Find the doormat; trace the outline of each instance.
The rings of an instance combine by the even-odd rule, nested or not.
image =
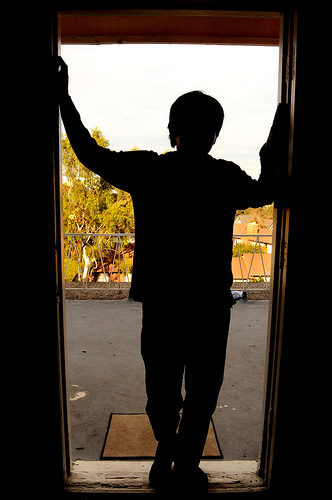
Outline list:
[[[120,414],[112,413],[110,418],[105,440],[101,455],[101,460],[124,459],[137,459],[154,458],[157,445],[147,414]],[[212,420],[211,420],[202,458],[208,459],[215,458],[223,458]]]

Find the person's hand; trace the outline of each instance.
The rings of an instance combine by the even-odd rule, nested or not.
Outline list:
[[[264,147],[264,151],[270,155],[272,155],[280,161],[285,160],[287,157],[288,146],[289,136],[289,112],[288,105],[283,103],[279,103],[276,111],[271,129],[266,143]]]
[[[58,99],[61,104],[62,100],[68,96],[68,83],[69,79],[68,74],[68,67],[67,65],[61,57],[57,57],[57,89]]]

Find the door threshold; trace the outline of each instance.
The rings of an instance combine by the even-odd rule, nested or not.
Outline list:
[[[66,484],[65,491],[72,492],[97,493],[101,492],[126,493],[152,493],[156,492],[149,485],[148,476],[153,460],[110,460],[108,461],[77,461],[72,464],[72,472]],[[264,480],[257,475],[258,465],[257,461],[239,460],[230,461],[218,460],[201,460],[200,467],[208,474],[209,484],[209,493],[213,493],[229,491],[265,491]]]

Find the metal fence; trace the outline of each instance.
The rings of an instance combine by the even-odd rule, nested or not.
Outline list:
[[[66,233],[64,258],[65,262],[65,275],[66,287],[72,290],[85,289],[93,285],[93,290],[128,290],[131,279],[131,271],[128,260],[125,256],[125,251],[130,243],[132,248],[135,240],[135,234],[119,233],[112,234],[106,233]],[[233,244],[237,251],[237,256],[232,263],[234,279],[232,288],[236,290],[247,291],[260,289],[269,290],[271,262],[271,254],[266,254],[270,257],[263,257],[266,253],[266,241],[272,241],[272,234],[233,234]],[[247,242],[254,246],[253,253],[247,254],[245,260],[239,246],[241,242]],[[234,271],[235,266],[237,270],[236,275]]]

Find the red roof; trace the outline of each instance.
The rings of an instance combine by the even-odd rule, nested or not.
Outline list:
[[[232,257],[232,265],[233,279],[236,280],[247,279],[268,276],[266,277],[270,277],[271,273],[271,254],[264,254],[257,253],[253,254],[243,254],[240,259],[237,257]],[[241,272],[241,267],[242,269],[242,275]]]

